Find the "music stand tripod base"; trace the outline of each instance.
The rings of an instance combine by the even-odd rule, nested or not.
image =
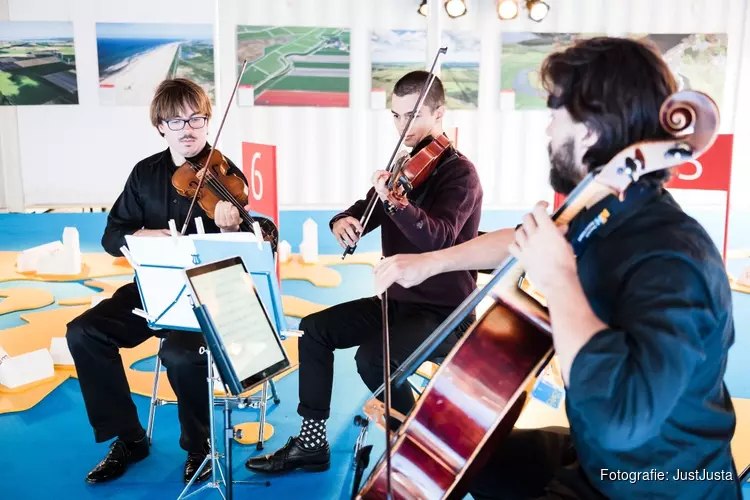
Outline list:
[[[232,445],[235,435],[235,430],[231,423],[231,404],[227,402],[223,405],[224,422],[223,431],[223,437],[225,448],[225,452],[223,456],[223,464],[220,460],[220,454],[216,446],[217,442],[214,421],[214,406],[215,402],[214,383],[219,380],[218,374],[214,373],[212,356],[209,349],[201,347],[201,354],[206,353],[207,359],[209,406],[209,413],[210,451],[192,478],[182,491],[177,500],[182,500],[193,496],[207,489],[213,489],[225,500],[233,500],[233,484],[261,484],[270,487],[270,481],[232,481]],[[210,460],[212,467],[211,478],[199,488],[192,492],[188,493],[195,480],[201,473]]]

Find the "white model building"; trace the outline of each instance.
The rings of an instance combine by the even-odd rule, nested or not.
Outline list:
[[[304,263],[314,263],[318,261],[318,236],[317,225],[312,219],[308,218],[303,225],[303,239],[300,245],[300,253]]]
[[[17,356],[11,357],[0,346],[0,385],[13,389],[42,380],[49,378],[54,376],[54,361],[48,349],[44,348]]]
[[[290,260],[291,256],[291,252],[292,248],[288,241],[282,240],[278,246],[278,259],[280,263],[286,263]]]
[[[25,250],[18,256],[16,264],[18,272],[34,272],[38,274],[55,275],[76,275],[82,272],[82,259],[80,250],[79,233],[75,227],[65,227],[63,234],[62,242],[58,241],[45,244]]]

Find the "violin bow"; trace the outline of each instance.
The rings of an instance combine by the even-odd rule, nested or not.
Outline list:
[[[392,173],[395,165],[394,160],[406,136],[410,130],[417,113],[421,108],[428,92],[435,78],[434,69],[438,61],[440,54],[445,54],[447,51],[447,47],[441,47],[438,51],[433,61],[429,74],[429,78],[427,84],[423,87],[418,100],[415,104],[408,122],[397,143],[393,151],[388,163],[387,171]],[[374,210],[378,197],[375,191],[368,201],[368,205],[365,212],[360,220],[360,225],[364,230]],[[357,244],[352,247],[347,245],[342,256],[342,261],[349,254],[353,254]]]
[[[207,168],[210,164],[210,160],[212,156],[220,137],[225,121],[244,72],[248,62],[245,58],[242,68],[239,72],[234,88],[226,107],[215,139],[212,144],[206,161],[205,168],[207,169],[203,176],[200,177],[198,185],[193,196],[189,210],[180,234],[184,236],[190,221],[192,213],[194,209],[197,198],[203,185],[204,180],[210,173]],[[262,238],[262,235],[257,235],[258,238]]]

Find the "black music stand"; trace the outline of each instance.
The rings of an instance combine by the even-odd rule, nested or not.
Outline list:
[[[258,294],[253,286],[253,291],[265,315],[266,320],[276,336],[277,343],[283,355],[283,360],[263,369],[244,380],[240,379],[228,354],[221,335],[218,331],[209,311],[205,304],[201,304],[191,280],[194,276],[219,270],[234,266],[241,265],[243,272],[249,275],[240,256],[227,259],[187,269],[185,273],[190,291],[190,300],[198,323],[206,341],[206,347],[200,350],[207,355],[208,375],[210,438],[210,451],[199,468],[179,496],[178,500],[190,497],[206,489],[216,489],[224,500],[233,500],[233,484],[256,484],[270,486],[270,481],[233,481],[232,476],[232,445],[236,432],[231,422],[231,411],[230,394],[240,399],[239,408],[247,406],[239,395],[258,385],[263,383],[262,400],[267,397],[267,387],[265,382],[291,366],[273,322]],[[215,403],[214,388],[216,380],[224,386],[227,396],[224,400],[224,422],[223,433],[225,449],[223,464],[223,471],[216,445],[216,439],[213,409]],[[212,466],[212,479],[194,492],[187,493],[210,459]],[[214,369],[214,362],[216,367],[217,374]]]

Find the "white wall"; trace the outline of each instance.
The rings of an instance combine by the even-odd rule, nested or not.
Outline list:
[[[277,145],[280,208],[325,208],[346,206],[365,193],[372,170],[383,168],[398,138],[387,110],[370,110],[370,31],[374,29],[427,29],[428,20],[415,13],[420,0],[130,0],[126,2],[102,2],[95,0],[0,0],[0,20],[7,4],[7,20],[65,20],[74,22],[80,105],[74,106],[29,106],[0,109],[0,163],[5,181],[5,199],[0,195],[0,207],[21,203],[26,206],[112,204],[134,163],[166,146],[149,124],[147,107],[99,106],[95,22],[154,22],[215,23],[217,100],[211,136],[215,134],[236,78],[236,24],[348,27],[352,30],[350,108],[231,107],[218,148],[237,163],[241,161],[241,140]],[[722,133],[734,132],[736,145],[750,141],[750,126],[742,119],[733,124],[736,111],[750,110],[750,98],[737,90],[750,84],[750,61],[741,63],[748,23],[744,0],[551,0],[551,13],[541,24],[533,23],[522,13],[517,20],[501,22],[497,19],[494,0],[468,0],[469,15],[455,20],[445,17],[440,24],[443,30],[474,30],[482,37],[478,111],[448,110],[445,125],[459,127],[459,148],[478,166],[483,183],[487,208],[525,206],[552,195],[547,186],[546,111],[499,112],[501,31],[649,33],[726,32],[729,37],[729,57],[722,113]],[[733,206],[750,207],[750,197],[739,195],[741,187],[750,185],[750,168],[735,147]]]

